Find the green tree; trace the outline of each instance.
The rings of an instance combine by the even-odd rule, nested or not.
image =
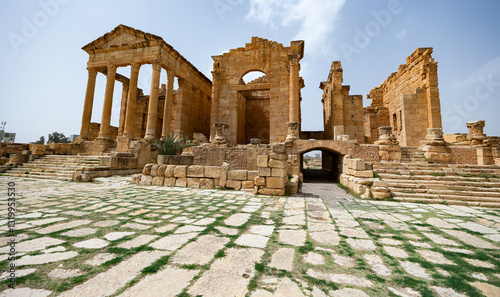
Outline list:
[[[70,143],[70,141],[68,137],[67,137],[62,133],[57,132],[53,132],[53,133],[48,135],[48,142],[59,143]]]
[[[36,144],[45,144],[45,140],[44,136],[41,136],[39,140],[34,143]]]

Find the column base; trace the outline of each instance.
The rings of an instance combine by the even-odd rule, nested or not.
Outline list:
[[[286,140],[292,140],[292,141],[296,139],[299,139],[299,136],[294,134],[289,134],[288,136],[287,134]]]

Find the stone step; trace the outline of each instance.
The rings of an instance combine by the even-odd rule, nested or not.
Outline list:
[[[386,182],[388,187],[406,189],[404,188],[415,189],[425,189],[448,190],[464,191],[483,192],[500,192],[500,187],[489,186],[481,183],[476,185],[468,183],[462,182],[456,182],[451,184],[446,182],[437,182],[439,183],[430,182],[420,183],[417,181],[413,182],[407,181],[403,183],[399,182]]]
[[[500,170],[500,166],[496,165],[482,165],[460,164],[440,164],[423,162],[416,164],[406,164],[387,162],[373,162],[374,169],[382,169],[387,168],[396,169],[400,169],[427,168],[459,168],[478,169],[482,170],[489,169],[493,169]]]
[[[394,197],[394,200],[404,202],[416,202],[420,203],[439,204],[457,205],[468,206],[475,206],[493,208],[500,208],[500,202],[491,202],[469,201],[448,200],[440,199],[426,199],[418,198],[406,197],[400,196],[402,197]]]
[[[471,191],[453,190],[447,189],[425,188],[418,188],[414,189],[410,188],[388,187],[389,190],[394,193],[399,192],[405,193],[424,194],[435,194],[441,196],[458,196],[462,197],[464,196],[471,197],[475,197],[479,199],[486,198],[496,198],[500,200],[500,191]]]
[[[380,174],[413,175],[411,176],[419,175],[423,176],[427,175],[440,174],[438,175],[445,174],[446,176],[455,175],[465,177],[477,177],[500,178],[500,170],[488,169],[483,170],[473,169],[465,169],[442,168],[441,170],[431,169],[431,170],[427,169],[409,169],[411,170],[403,169],[374,169],[375,172],[380,175]]]
[[[443,195],[435,193],[416,193],[394,192],[390,191],[393,197],[408,197],[413,198],[428,199],[435,198],[445,200],[455,200],[466,201],[485,202],[489,202],[500,203],[500,198],[488,197],[480,197],[461,195],[449,195],[443,194]]]
[[[71,173],[75,170],[73,169],[69,169],[63,170],[46,168],[42,167],[28,168],[23,167],[19,167],[17,168],[13,168],[8,172],[17,172],[22,173],[26,172],[37,173],[64,173],[73,174]]]
[[[36,176],[21,174],[13,174],[3,173],[2,175],[14,177],[30,178],[35,179],[47,179],[54,180],[67,181],[71,181],[72,177],[68,177],[50,176]]]
[[[402,180],[425,181],[431,181],[435,180],[442,181],[454,182],[458,181],[473,182],[490,182],[494,183],[490,186],[495,186],[500,185],[500,179],[496,178],[474,177],[465,177],[458,175],[446,175],[442,176],[424,175],[414,175],[414,176],[403,174],[400,175],[396,174],[378,174],[384,181],[389,180]]]

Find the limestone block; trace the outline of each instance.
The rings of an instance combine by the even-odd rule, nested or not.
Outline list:
[[[228,179],[231,180],[235,180],[246,181],[247,179],[247,170],[232,170],[228,171]]]
[[[265,186],[266,182],[266,178],[264,177],[259,176],[255,178],[255,185],[258,186]]]
[[[271,168],[263,167],[259,167],[259,171],[258,171],[259,176],[266,177],[271,176]]]
[[[175,186],[176,182],[176,178],[172,177],[166,177],[164,180],[164,186],[168,186],[170,187]]]
[[[214,179],[206,178],[201,178],[199,184],[200,188],[206,189],[210,189],[214,187]]]
[[[155,177],[159,174],[156,173],[158,173],[158,169],[159,165],[156,165],[156,164],[151,167],[150,175],[154,177]]]
[[[287,161],[275,160],[270,160],[268,164],[270,166],[268,167],[275,168],[284,168],[282,169],[286,168],[287,163],[285,162]]]
[[[372,190],[372,194],[373,198],[378,199],[383,199],[391,197],[391,193],[389,191],[386,187],[373,187]]]
[[[259,155],[257,158],[257,166],[260,167],[268,167],[268,161],[269,157],[266,155]]]
[[[287,171],[286,169],[276,168],[272,168],[271,171],[271,176],[276,177],[283,177],[287,176]]]
[[[294,194],[298,192],[298,186],[297,182],[286,182],[285,187],[285,192],[290,194]]]
[[[368,178],[372,178],[373,176],[373,171],[371,170],[365,170],[361,171],[355,171],[353,172],[353,176],[357,177]]]
[[[208,178],[220,178],[221,174],[221,167],[217,166],[205,166],[205,177]]]
[[[170,178],[174,177],[174,170],[176,166],[174,165],[167,165],[166,169],[165,170],[164,175],[166,178]]]
[[[286,154],[286,144],[284,143],[274,143],[272,147],[272,152],[276,154]]]
[[[175,186],[186,187],[187,183],[187,178],[183,177],[181,178],[177,178],[175,184]]]
[[[266,187],[275,189],[284,188],[286,183],[287,179],[282,177],[266,177]]]
[[[200,186],[200,178],[187,178],[187,187],[195,188],[199,188]]]
[[[164,184],[164,177],[162,176],[155,176],[152,181],[152,185],[159,186],[163,186]]]
[[[284,196],[285,194],[285,190],[284,188],[280,189],[262,188],[259,188],[258,193],[259,194],[265,195],[269,195]]]
[[[145,175],[150,175],[152,166],[156,165],[154,164],[146,164],[143,169],[143,170],[142,174]]]
[[[142,175],[141,179],[139,183],[139,185],[151,185],[152,183],[153,177],[150,175]]]
[[[134,174],[131,179],[131,183],[134,184],[138,184],[140,180],[142,175],[140,174]]]
[[[255,185],[254,182],[255,181],[243,181],[242,184],[242,189],[253,189]]]
[[[200,178],[204,177],[204,166],[196,165],[192,165],[187,168],[187,177],[191,177]]]
[[[229,188],[237,190],[241,189],[242,183],[241,181],[231,180],[227,180],[226,185],[227,188]]]
[[[355,170],[365,170],[365,164],[364,160],[360,159],[350,159],[349,162],[350,162],[349,167]]]
[[[179,165],[174,168],[174,177],[179,178],[185,178],[187,173],[187,167],[189,166],[183,165]]]
[[[270,159],[273,160],[279,160],[286,161],[288,158],[286,154],[279,154],[271,153],[270,155]]]
[[[221,167],[219,183],[220,188],[221,187],[225,187],[227,182],[227,176],[229,169],[229,165],[226,163],[224,163]]]
[[[259,174],[258,170],[252,171],[249,170],[247,173],[247,180],[250,181],[254,181],[255,179]]]
[[[168,165],[164,164],[160,165],[159,164],[157,171],[157,176],[161,176],[164,177],[165,175],[165,171]]]

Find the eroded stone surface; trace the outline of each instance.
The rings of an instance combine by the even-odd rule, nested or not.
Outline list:
[[[203,265],[208,263],[219,250],[223,248],[225,244],[229,243],[229,239],[225,237],[221,237],[210,235],[205,235],[200,237],[194,242],[189,243],[176,253],[172,260],[173,262],[183,264],[192,264]]]
[[[181,246],[189,240],[197,235],[196,233],[185,233],[183,234],[175,234],[164,237],[150,244],[150,246],[156,249],[167,250],[171,251],[175,250]]]
[[[116,292],[119,288],[123,287],[126,283],[136,277],[142,269],[168,253],[163,251],[153,251],[149,252],[141,252],[132,256],[128,259],[123,261],[106,271],[99,274],[79,285],[59,295],[61,297],[86,297],[90,296],[101,297],[110,295]],[[99,291],[95,289],[99,287]]]
[[[73,246],[80,248],[91,249],[98,249],[107,246],[109,243],[107,241],[100,239],[96,238],[92,238],[94,239],[91,239],[79,242],[73,244]]]
[[[69,251],[67,252],[57,253],[38,255],[30,256],[32,255],[27,255],[20,258],[16,263],[17,266],[28,265],[35,265],[48,263],[66,260],[69,259],[76,257],[78,253],[74,251]]]
[[[254,275],[254,270],[255,262],[258,262],[264,253],[264,250],[251,248],[247,249],[231,249],[226,250],[226,257],[217,260],[213,263],[208,271],[189,288],[188,293],[194,296],[199,295],[206,297],[235,296],[243,296],[247,291],[247,286],[250,280]],[[222,283],[226,285],[223,286],[219,285]]]
[[[294,255],[295,251],[293,248],[281,248],[276,251],[276,253],[275,251],[271,257],[271,261],[269,265],[270,267],[274,267],[278,269],[283,269],[288,271],[292,271]]]
[[[301,246],[305,243],[306,237],[306,231],[304,230],[279,230],[278,232],[279,236],[278,237],[278,241],[284,244],[287,244],[297,246]]]
[[[82,273],[83,272],[78,269],[66,269],[56,268],[49,272],[48,275],[50,278],[54,278],[65,279],[75,277],[81,275]]]
[[[147,275],[135,285],[129,288],[124,292],[117,296],[124,297],[133,297],[142,296],[146,293],[149,296],[155,296],[174,297],[181,293],[183,289],[187,286],[193,277],[198,274],[199,270],[188,270],[170,266],[155,274],[149,274]]]
[[[93,266],[98,266],[108,261],[113,259],[115,256],[114,254],[108,253],[101,253],[97,254],[92,258],[84,262],[85,264]]]

